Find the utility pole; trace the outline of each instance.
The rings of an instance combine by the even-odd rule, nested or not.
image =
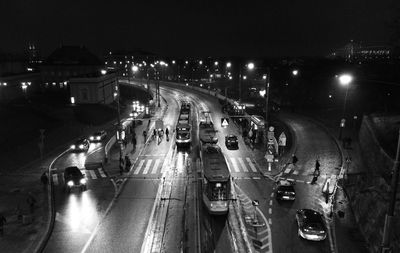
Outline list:
[[[265,126],[264,133],[265,145],[267,145],[268,141],[268,136],[267,138],[268,132],[268,125],[269,127],[268,120],[268,112],[269,102],[270,84],[270,76],[271,74],[270,69],[271,68],[267,67],[266,85],[266,94],[265,92],[266,105],[265,110],[266,108],[265,117]]]
[[[119,83],[118,70],[116,73],[116,78],[117,96],[117,121],[118,119],[117,126],[118,136],[120,159],[122,159],[122,151],[123,153],[122,146],[122,127],[120,113],[120,90]]]
[[[399,180],[399,167],[400,145],[400,130],[399,128],[399,133],[397,149],[396,156],[393,167],[393,172],[391,186],[391,199],[389,204],[388,211],[385,218],[384,231],[382,243],[382,253],[389,252],[391,252],[390,242],[392,235],[393,224],[394,222],[393,220],[396,201],[396,197]]]
[[[239,68],[239,104],[241,104],[242,94],[242,78],[243,80],[242,73],[242,64],[240,61]]]

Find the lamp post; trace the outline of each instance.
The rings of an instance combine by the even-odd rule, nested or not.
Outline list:
[[[340,124],[339,133],[339,140],[343,139],[342,138],[342,133],[343,129],[345,126],[345,115],[347,99],[349,87],[351,82],[352,82],[353,78],[351,75],[347,74],[343,74],[339,76],[338,77],[339,83],[343,86],[347,87],[346,88],[343,106],[342,112],[342,116]]]
[[[246,79],[246,76],[243,76],[242,69],[242,67],[240,67],[239,70],[239,103],[241,103],[242,97],[242,79]],[[255,66],[254,63],[251,62],[246,65],[246,66],[248,70],[253,70]]]

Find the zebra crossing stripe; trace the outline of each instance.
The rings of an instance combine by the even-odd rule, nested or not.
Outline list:
[[[235,171],[236,172],[240,172],[240,171],[237,165],[235,158],[232,157],[230,158]]]
[[[291,168],[287,168],[284,172],[285,174],[289,174],[291,170]]]
[[[145,161],[146,160],[141,160],[137,168],[135,169],[134,174],[138,174],[142,167]]]
[[[160,159],[156,159],[155,163],[151,172],[151,174],[155,174],[157,171],[160,161]]]
[[[103,178],[107,177],[102,168],[98,168],[99,174],[100,172],[101,177],[105,177]]]
[[[299,171],[298,170],[294,170],[292,174],[294,175],[298,175],[299,173]]]
[[[92,179],[97,179],[96,173],[92,170],[87,170],[89,173]]]
[[[250,158],[248,157],[246,157],[246,159],[250,167],[253,172],[257,172],[257,170],[254,165]]]
[[[59,181],[58,183],[58,174],[53,174],[52,176],[53,180],[53,184],[56,185],[58,185]]]
[[[147,174],[150,168],[151,162],[152,164],[152,159],[149,159],[146,164],[146,166],[143,172],[143,174]]]
[[[242,158],[238,158],[239,162],[242,167],[244,171],[244,172],[248,172],[248,170],[244,163],[243,159]]]

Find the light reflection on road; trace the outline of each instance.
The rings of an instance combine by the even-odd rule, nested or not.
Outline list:
[[[71,228],[73,232],[91,232],[99,220],[99,215],[97,211],[97,205],[94,196],[90,196],[92,195],[90,191],[85,191],[81,193],[77,193],[73,192],[67,197],[66,202],[66,206],[64,218],[64,222]]]

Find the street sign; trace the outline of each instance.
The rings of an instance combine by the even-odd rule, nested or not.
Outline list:
[[[258,206],[259,205],[259,201],[257,200],[253,200],[252,203],[253,206]]]
[[[223,127],[227,127],[229,124],[229,119],[227,118],[221,118],[221,126]]]
[[[155,123],[155,128],[158,129],[164,129],[163,122],[163,120],[159,119],[157,119]]]
[[[343,127],[341,128],[345,127],[345,121],[346,121],[343,117],[341,120],[340,127]]]
[[[268,150],[266,154],[264,157],[267,161],[267,162],[272,163],[274,160],[274,155],[268,154]]]
[[[279,143],[278,141],[279,146],[286,146],[286,140],[287,140],[286,136],[284,132],[282,132],[279,137]]]

